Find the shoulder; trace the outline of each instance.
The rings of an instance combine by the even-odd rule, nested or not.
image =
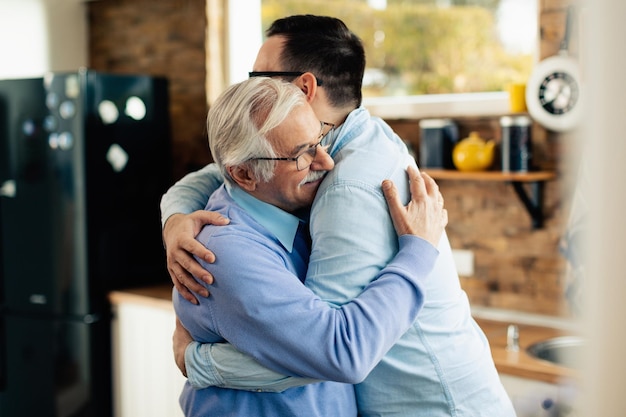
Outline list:
[[[230,224],[222,226],[205,225],[196,238],[202,244],[214,252],[216,256],[229,262],[240,262],[244,251],[247,260],[257,256],[268,257],[282,257],[283,248],[274,235],[253,219],[247,212],[230,199],[230,202],[219,207],[209,204],[206,209],[216,208],[219,213],[230,219]]]

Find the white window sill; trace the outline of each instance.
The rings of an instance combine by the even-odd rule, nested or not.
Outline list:
[[[364,98],[363,103],[372,115],[378,116],[384,119],[409,119],[466,117],[507,115],[509,111],[509,100],[507,92],[490,92],[488,93],[454,94],[444,94],[417,96]]]

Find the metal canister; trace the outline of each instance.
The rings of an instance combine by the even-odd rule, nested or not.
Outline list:
[[[532,170],[532,136],[531,132],[532,126],[532,120],[527,116],[519,115],[521,116],[505,116],[500,118],[501,132],[501,151],[502,171],[507,172],[527,172]]]
[[[452,152],[455,145],[458,140],[458,129],[456,124],[450,119],[423,119],[419,122],[420,130],[419,164],[420,168],[431,168],[454,169],[452,158]]]

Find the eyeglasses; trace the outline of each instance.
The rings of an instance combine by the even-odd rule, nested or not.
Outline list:
[[[251,160],[266,160],[289,161],[295,161],[297,170],[300,171],[309,168],[316,157],[318,146],[328,147],[333,141],[335,126],[334,124],[321,121],[320,120],[321,130],[319,137],[320,141],[310,146],[307,150],[295,157],[263,157],[251,158]],[[324,132],[327,128],[329,129],[325,132]]]
[[[304,72],[296,71],[297,72],[291,71],[253,71],[249,73],[249,78],[256,77],[298,77],[304,74]],[[323,86],[323,81],[316,77],[316,81],[318,86]]]

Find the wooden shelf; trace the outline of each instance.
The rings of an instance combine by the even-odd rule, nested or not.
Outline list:
[[[545,182],[556,178],[556,173],[549,171],[538,171],[519,173],[491,171],[466,172],[453,170],[433,169],[422,169],[436,180],[488,181],[494,181],[507,182],[511,183],[516,193],[531,217],[532,225],[533,229],[538,229],[543,227],[544,216],[543,211],[543,195]],[[530,196],[524,185],[527,184],[530,188]]]
[[[556,173],[548,171],[539,171],[520,173],[493,171],[486,171],[466,172],[453,170],[433,169],[421,169],[435,179],[450,180],[462,180],[487,181],[532,182],[552,180],[556,178]]]

